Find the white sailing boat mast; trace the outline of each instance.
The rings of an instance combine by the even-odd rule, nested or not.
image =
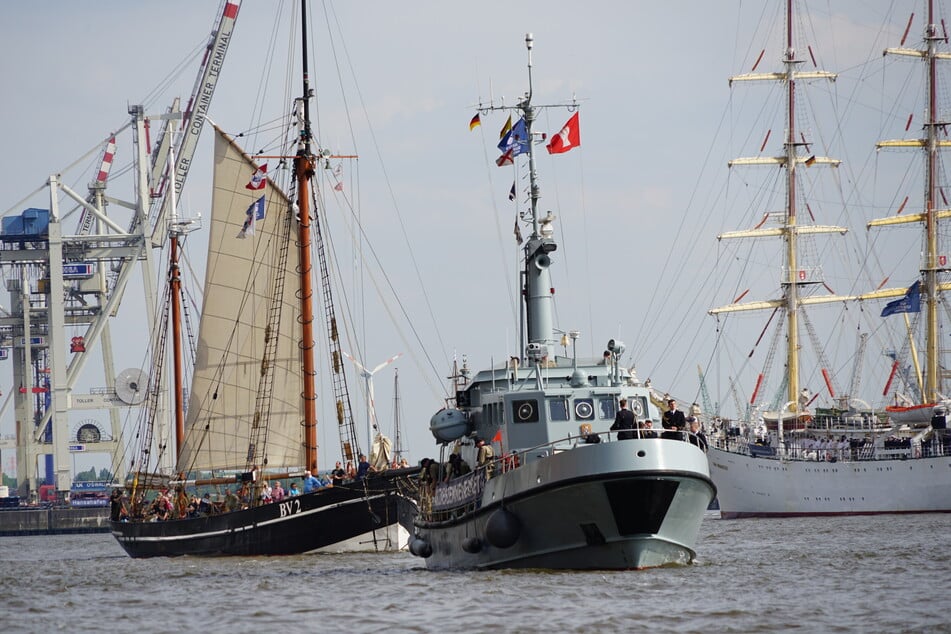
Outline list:
[[[848,229],[837,226],[799,225],[797,217],[797,170],[800,165],[812,166],[816,164],[838,166],[840,160],[811,154],[809,142],[796,129],[796,81],[802,79],[823,79],[834,81],[836,74],[820,70],[798,70],[805,60],[798,58],[794,44],[793,17],[793,0],[786,0],[786,44],[782,72],[760,73],[753,72],[732,77],[730,83],[741,81],[778,81],[786,84],[786,131],[784,139],[784,152],[781,156],[738,158],[729,162],[728,166],[765,165],[783,167],[786,171],[785,209],[778,227],[759,227],[749,230],[729,232],[719,235],[717,239],[748,238],[779,236],[785,241],[782,287],[782,295],[779,299],[728,305],[708,311],[712,315],[744,311],[769,309],[785,311],[786,333],[787,395],[786,408],[793,412],[800,411],[799,328],[800,311],[803,305],[845,301],[854,298],[834,295],[806,296],[805,287],[822,282],[817,277],[818,271],[808,271],[801,266],[798,253],[798,237],[807,234],[845,233]]]
[[[923,403],[935,403],[942,398],[942,378],[939,359],[938,308],[941,293],[951,289],[951,282],[939,282],[939,274],[949,270],[946,257],[940,254],[938,240],[939,219],[951,217],[951,209],[937,209],[937,199],[940,195],[938,173],[939,149],[951,147],[951,141],[939,139],[939,130],[945,129],[948,123],[939,121],[937,111],[937,61],[951,59],[951,54],[938,51],[938,42],[947,40],[947,33],[939,33],[939,26],[935,20],[933,0],[927,0],[927,23],[924,30],[925,49],[903,48],[914,14],[910,19],[899,48],[887,48],[884,54],[918,57],[927,64],[926,119],[924,126],[924,138],[882,141],[877,144],[877,148],[917,148],[923,151],[925,159],[924,208],[922,213],[891,217],[870,221],[867,227],[914,223],[924,223],[924,252],[921,264],[921,297],[924,301],[925,325],[925,360],[924,377],[919,373],[919,382],[923,381],[921,396]],[[897,291],[890,296],[901,296]],[[910,328],[905,313],[906,325]],[[918,369],[917,358],[913,359]]]

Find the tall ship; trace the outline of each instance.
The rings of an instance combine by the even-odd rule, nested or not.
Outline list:
[[[188,390],[183,364],[188,336],[182,325],[183,296],[179,253],[190,223],[177,215],[174,199],[169,208],[169,259],[167,273],[166,307],[154,355],[157,367],[168,357],[172,371],[174,426],[173,442],[164,445],[154,426],[164,377],[160,370],[148,377],[146,414],[136,435],[136,450],[126,483],[127,500],[115,495],[111,505],[111,530],[118,542],[131,557],[194,555],[278,555],[324,550],[371,550],[399,548],[398,501],[409,489],[414,469],[390,469],[382,436],[365,461],[358,447],[350,407],[317,195],[310,182],[332,153],[319,147],[310,122],[311,87],[308,79],[307,1],[300,2],[303,89],[283,127],[286,150],[275,156],[255,158],[244,152],[229,135],[215,125],[213,191],[203,303],[195,346],[195,362]],[[342,458],[361,464],[357,474],[335,473],[333,482],[317,478],[316,354],[314,297],[322,297],[338,418]],[[267,173],[266,161],[292,163],[293,169]],[[160,469],[167,451],[172,453],[173,469]],[[239,3],[229,1],[224,11],[236,16]],[[292,482],[303,484],[302,490],[289,490]]]
[[[924,228],[920,278],[906,288],[879,289],[865,294],[842,296],[822,292],[828,288],[803,261],[801,239],[808,234],[845,233],[845,228],[824,226],[802,221],[803,197],[799,171],[814,164],[837,165],[837,160],[814,155],[810,140],[797,127],[798,81],[835,79],[830,72],[802,69],[813,49],[796,45],[792,0],[786,0],[783,68],[780,72],[751,73],[734,77],[731,81],[770,81],[784,84],[786,123],[782,156],[738,159],[730,165],[774,165],[784,170],[785,208],[781,213],[768,214],[771,224],[720,235],[719,239],[779,237],[783,243],[781,293],[778,299],[731,304],[709,311],[718,317],[744,311],[771,311],[785,334],[784,396],[775,409],[761,408],[741,425],[718,424],[708,452],[711,476],[716,485],[722,518],[811,516],[890,513],[951,512],[951,437],[947,429],[947,409],[941,383],[939,308],[943,291],[950,287],[939,228],[948,211],[938,207],[940,188],[939,150],[948,145],[937,103],[937,63],[951,56],[938,50],[948,40],[929,0],[922,48],[893,48],[885,53],[921,58],[928,68],[924,139],[879,142],[879,148],[902,147],[919,149],[925,156],[925,203],[922,212],[869,222],[869,228],[919,222]],[[836,396],[826,362],[820,370],[831,397],[839,399],[835,408],[811,408],[816,397],[800,383],[801,329],[816,340],[805,310],[814,305],[844,302],[869,302],[888,298],[880,316],[903,315],[910,343],[905,347],[915,367],[920,369],[913,333],[920,316],[924,322],[923,377],[906,385],[913,393],[878,411],[850,394]],[[902,360],[896,355],[885,390],[888,394]],[[761,372],[749,404],[755,407],[758,390],[766,390]]]
[[[521,299],[518,354],[474,374],[465,360],[453,370],[454,399],[431,418],[430,429],[440,447],[438,459],[424,460],[416,518],[409,547],[430,569],[517,568],[582,569],[635,569],[694,561],[699,526],[715,493],[699,438],[685,431],[671,432],[667,438],[645,428],[648,419],[659,427],[661,413],[651,388],[618,362],[625,348],[621,340],[608,340],[603,358],[583,359],[576,354],[580,331],[555,328],[551,265],[558,252],[553,214],[539,212],[540,186],[536,170],[535,145],[544,136],[534,131],[540,106],[534,104],[531,78],[533,37],[527,34],[529,88],[513,109],[518,122],[505,126],[499,166],[527,158],[529,203],[516,222],[516,236],[522,250],[519,292]],[[577,111],[547,145],[551,154],[567,151],[581,143]],[[480,117],[503,106],[481,107],[469,126],[480,124]],[[617,421],[628,421],[631,429],[615,430]],[[527,227],[527,240],[521,242],[521,225]]]

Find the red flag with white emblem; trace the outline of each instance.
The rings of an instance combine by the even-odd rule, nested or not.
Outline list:
[[[579,113],[576,112],[556,135],[554,135],[549,143],[546,147],[550,154],[564,153],[580,145]]]

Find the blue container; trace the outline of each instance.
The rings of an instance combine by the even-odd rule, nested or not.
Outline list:
[[[0,219],[0,232],[5,237],[14,237],[18,238],[22,236],[22,216],[5,216]]]
[[[39,236],[48,234],[48,229],[50,212],[46,209],[32,208],[28,208],[22,212],[23,225],[22,228],[24,236]]]
[[[50,213],[48,209],[28,208],[18,216],[7,216],[0,218],[0,238],[8,242],[34,240],[42,236],[48,235],[48,230]]]

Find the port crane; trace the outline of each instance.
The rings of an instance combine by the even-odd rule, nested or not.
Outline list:
[[[136,265],[140,263],[147,322],[143,328],[151,339],[155,334],[155,273],[153,250],[164,245],[173,194],[167,184],[174,181],[175,194],[184,186],[231,41],[241,0],[222,0],[191,95],[183,112],[177,99],[165,113],[148,114],[141,105],[129,106],[130,121],[105,139],[100,172],[84,197],[69,187],[57,173],[48,178],[49,209],[27,209],[19,215],[6,215],[0,228],[0,267],[4,268],[10,300],[10,313],[0,318],[0,346],[12,357],[14,382],[19,391],[13,396],[17,423],[17,478],[20,497],[38,493],[40,464],[44,463],[46,478],[62,495],[71,487],[71,454],[80,451],[111,453],[122,449],[116,413],[109,414],[113,422],[108,432],[94,420],[70,427],[69,412],[84,409],[108,409],[135,406],[144,401],[144,373],[134,368],[113,375],[108,320],[115,316]],[[127,129],[132,131],[135,193],[130,201],[106,195],[109,169],[116,152],[115,138]],[[106,387],[82,395],[74,392],[79,376],[96,348],[103,354]],[[78,230],[72,236],[64,231],[65,206],[71,203],[82,209]],[[109,204],[131,210],[131,222],[124,228],[107,214]],[[153,151],[149,151],[153,124],[159,131]],[[167,166],[169,153],[175,154],[174,179]],[[83,329],[83,334],[67,338],[68,329]]]

